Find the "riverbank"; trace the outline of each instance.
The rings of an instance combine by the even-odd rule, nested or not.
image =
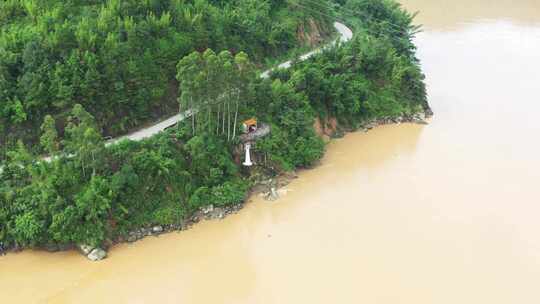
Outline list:
[[[272,128],[270,134],[257,141],[253,151],[255,160],[262,156],[268,176],[301,168],[309,168],[318,162],[324,154],[324,143],[313,124],[317,117],[326,122],[329,117],[344,131],[372,126],[375,122],[365,123],[369,118],[397,118],[396,122],[403,121],[402,113],[414,113],[428,108],[423,75],[412,41],[412,15],[389,3],[385,3],[376,10],[366,10],[366,14],[384,10],[389,19],[402,26],[402,32],[382,30],[390,26],[387,20],[379,16],[370,22],[356,25],[383,33],[377,36],[370,31],[361,31],[348,42],[329,48],[305,61],[299,62],[290,68],[277,70],[266,78],[258,78],[245,53],[235,55],[232,72],[244,75],[241,82],[227,84],[225,79],[207,79],[200,88],[211,95],[205,97],[197,93],[194,98],[210,98],[217,81],[222,89],[230,85],[238,86],[238,96],[229,96],[225,104],[205,104],[195,119],[180,123],[178,127],[140,141],[123,141],[116,145],[108,145],[101,140],[93,117],[79,104],[70,113],[68,139],[60,143],[54,119],[48,119],[42,139],[44,146],[53,155],[74,155],[67,158],[53,158],[51,162],[38,162],[21,146],[10,154],[10,159],[0,177],[2,207],[0,211],[0,238],[5,248],[63,248],[71,244],[83,244],[85,249],[107,248],[119,240],[135,240],[154,231],[158,233],[167,226],[183,223],[202,209],[219,207],[226,208],[240,204],[246,199],[247,190],[258,181],[246,177],[242,163],[243,153],[239,153],[235,138],[242,121],[253,117]],[[219,58],[226,58],[221,63],[232,60],[232,54],[225,51],[218,54],[208,49],[204,54],[196,52],[182,59],[178,66],[178,76],[186,86],[192,84],[189,72],[193,68],[203,80],[206,72],[197,62],[213,62]],[[183,91],[194,93],[193,88],[185,87]],[[183,103],[191,100],[186,92]]]
[[[259,181],[250,189],[246,198],[241,204],[225,207],[214,207],[212,204],[202,208],[190,217],[183,223],[170,225],[142,228],[136,231],[131,232],[127,238],[122,238],[115,241],[114,245],[125,242],[132,243],[150,236],[158,236],[165,233],[184,231],[190,229],[202,220],[221,220],[228,216],[235,214],[242,210],[254,197],[260,197],[267,201],[272,202],[280,199],[280,195],[291,182],[300,176],[302,170],[316,170],[319,165],[318,163],[308,169],[302,169],[289,172],[282,172],[277,176],[259,177]],[[423,125],[427,125],[429,120],[433,115],[432,109],[428,108],[427,110],[411,115],[405,115],[392,118],[385,118],[370,120],[361,125],[359,129],[355,130],[350,129],[345,130],[338,127],[337,132],[329,135],[333,138],[343,138],[347,133],[358,132],[367,132],[381,126],[395,124],[410,123]],[[90,252],[80,251],[83,255],[88,256]]]
[[[268,201],[275,201],[279,199],[281,191],[293,180],[299,177],[300,172],[296,170],[291,172],[281,172],[276,176],[258,176],[257,181],[247,193],[246,198],[239,204],[223,207],[216,207],[212,204],[203,207],[180,223],[165,225],[157,225],[146,227],[142,227],[116,239],[107,241],[104,246],[91,246],[83,244],[63,246],[55,244],[35,249],[52,252],[75,250],[79,251],[82,255],[93,261],[98,261],[107,257],[107,251],[114,246],[124,243],[132,243],[151,236],[156,237],[163,234],[174,232],[184,231],[190,229],[196,224],[203,220],[221,220],[230,215],[237,213],[244,208],[245,204],[250,201],[253,197],[261,197]],[[427,120],[434,114],[429,107],[426,111],[420,112],[413,115],[405,115],[392,118],[385,118],[370,120],[364,123],[356,130],[350,129],[346,129],[336,126],[334,134],[318,134],[322,137],[333,138],[340,138],[351,132],[367,132],[379,126],[405,123],[428,124]],[[6,248],[0,243],[0,256],[5,254],[19,252],[23,248]],[[316,169],[318,165],[314,164],[310,169]]]

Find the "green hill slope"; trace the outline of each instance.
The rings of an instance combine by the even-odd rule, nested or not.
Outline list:
[[[230,1],[204,0],[107,0],[97,1],[69,0],[8,0],[0,2],[0,147],[13,146],[16,139],[35,144],[40,125],[47,114],[52,114],[60,125],[75,104],[82,104],[95,118],[104,135],[116,136],[157,118],[177,112],[175,70],[178,60],[192,51],[210,48],[217,50],[227,49],[233,53],[245,52],[259,65],[272,58],[282,56],[293,48],[316,42],[307,34],[315,23],[318,36],[329,35],[323,29],[332,29],[328,16],[297,10],[287,1],[236,0]]]

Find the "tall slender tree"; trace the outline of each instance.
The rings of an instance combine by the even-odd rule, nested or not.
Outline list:
[[[58,137],[58,133],[56,129],[55,122],[54,118],[50,115],[46,115],[43,123],[41,127],[42,135],[40,138],[40,142],[42,146],[47,153],[52,156],[57,153],[59,148]]]
[[[79,160],[83,171],[83,175],[86,176],[86,169],[88,168],[92,169],[92,175],[95,175],[101,161],[101,157],[104,147],[103,139],[97,127],[94,117],[89,113],[78,103],[73,109],[65,130],[66,134],[66,137],[64,141],[65,151],[70,155],[77,155],[76,159]]]
[[[193,135],[197,129],[202,129],[211,134],[223,135],[229,141],[235,138],[238,118],[241,107],[241,100],[246,100],[250,98],[250,92],[255,75],[253,67],[246,53],[240,52],[234,58],[229,51],[223,51],[216,55],[212,50],[207,50],[203,54],[195,52],[183,58],[177,65],[178,70],[177,78],[180,83],[181,96],[180,103],[188,105],[191,112],[199,114],[199,119],[203,113],[206,120],[197,119],[197,128],[193,127]]]

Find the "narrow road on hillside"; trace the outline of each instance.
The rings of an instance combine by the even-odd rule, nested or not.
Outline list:
[[[111,145],[126,139],[135,141],[139,141],[152,136],[166,129],[191,116],[192,110],[187,110],[160,122],[144,128],[129,134],[109,141],[106,145]],[[339,22],[335,22],[333,27],[339,32],[339,37],[327,45],[303,55],[300,58],[301,62],[321,52],[326,48],[334,46],[339,42],[344,42],[348,41],[352,38],[353,34],[352,30],[345,25]],[[277,66],[276,68],[289,68],[293,61],[287,61]],[[268,78],[273,69],[265,71],[261,74],[261,78]]]
[[[129,134],[110,140],[105,144],[108,146],[115,144],[123,140],[127,140],[140,141],[159,133],[166,129],[191,116],[193,110],[187,110],[162,121],[151,125]],[[303,61],[321,52],[325,49],[333,46],[340,42],[344,42],[348,41],[352,38],[353,34],[352,30],[345,25],[339,22],[335,22],[333,25],[339,34],[339,37],[327,45],[300,56],[300,61]],[[276,68],[265,71],[261,74],[261,78],[268,78],[272,70],[282,68],[289,68],[293,61],[288,61],[278,65]],[[41,158],[48,163],[51,161],[51,156]],[[2,171],[2,167],[0,167],[0,174]]]
[[[171,117],[135,132],[111,140],[106,143],[107,146],[113,145],[125,139],[129,140],[138,141],[151,137],[166,129],[191,116],[192,110],[188,110]],[[334,22],[334,26],[339,34],[338,38],[327,45],[303,55],[299,57],[301,62],[321,52],[326,48],[331,47],[340,42],[345,42],[351,40],[353,34],[352,30],[342,23],[338,22]],[[293,61],[287,61],[277,66],[276,68],[265,71],[261,74],[261,78],[268,78],[274,69],[287,69],[291,67]],[[48,156],[43,158],[43,161],[50,162],[52,157]],[[2,167],[0,167],[0,173],[2,173]]]

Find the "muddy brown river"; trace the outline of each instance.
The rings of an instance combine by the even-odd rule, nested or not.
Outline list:
[[[281,199],[272,203],[256,198],[242,211],[221,221],[204,222],[185,232],[169,234],[115,247],[109,253],[109,258],[99,263],[89,262],[76,252],[50,253],[27,251],[0,257],[0,303],[274,303],[481,304],[540,304],[540,2],[520,0],[411,0],[404,3],[409,9],[421,11],[417,21],[426,25],[416,41],[427,78],[430,102],[436,115],[428,126],[406,124],[380,127],[368,133],[354,133],[331,143],[322,164],[315,169],[305,171],[285,189]]]

